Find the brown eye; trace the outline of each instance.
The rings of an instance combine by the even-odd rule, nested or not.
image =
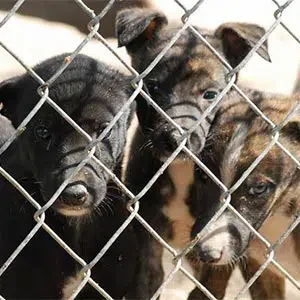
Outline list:
[[[150,93],[151,92],[156,91],[160,88],[158,86],[158,82],[157,80],[149,79],[146,84],[146,86]]]
[[[199,171],[197,172],[199,180],[200,181],[203,183],[206,183],[208,181],[209,177],[204,171]]]
[[[35,129],[35,133],[36,137],[40,138],[38,139],[48,140],[51,136],[50,130],[45,126],[37,126]]]

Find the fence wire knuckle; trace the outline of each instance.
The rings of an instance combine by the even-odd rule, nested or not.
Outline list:
[[[276,259],[275,251],[282,245],[300,223],[300,211],[291,220],[288,227],[275,242],[271,242],[242,215],[234,206],[232,202],[232,194],[236,192],[273,148],[278,147],[300,170],[300,160],[282,143],[281,136],[282,130],[295,116],[299,116],[300,106],[300,100],[291,108],[280,123],[274,123],[240,87],[236,82],[238,74],[248,63],[273,33],[276,28],[280,27],[300,45],[300,39],[282,19],[286,11],[295,0],[288,0],[283,3],[276,0],[269,0],[275,8],[270,12],[273,21],[259,40],[236,66],[232,67],[225,58],[190,21],[192,15],[200,11],[204,0],[193,1],[189,8],[183,0],[173,0],[173,4],[181,9],[181,17],[177,20],[180,25],[177,30],[158,54],[143,71],[139,72],[121,56],[101,33],[103,19],[115,6],[119,0],[107,0],[105,6],[100,12],[96,12],[81,0],[72,0],[89,19],[86,25],[88,32],[74,50],[66,55],[61,64],[50,78],[41,78],[31,66],[19,56],[18,49],[13,49],[0,40],[0,48],[17,61],[39,86],[36,90],[39,100],[9,138],[5,142],[0,148],[0,158],[7,150],[26,130],[32,120],[45,104],[49,106],[75,131],[84,138],[86,142],[83,152],[83,157],[49,198],[42,206],[4,167],[0,166],[0,173],[1,179],[12,185],[28,204],[34,208],[33,218],[35,222],[28,233],[0,267],[0,279],[37,234],[42,231],[49,235],[68,255],[75,262],[79,264],[79,270],[77,274],[80,282],[72,289],[69,299],[75,299],[87,285],[105,299],[112,300],[111,296],[93,277],[93,269],[101,260],[122,234],[134,222],[138,222],[147,233],[163,247],[172,257],[172,269],[166,274],[164,279],[149,300],[154,300],[159,298],[173,279],[179,273],[194,284],[209,299],[217,300],[212,291],[205,287],[197,276],[190,273],[183,265],[183,260],[192,251],[196,244],[202,241],[209,232],[216,221],[227,211],[240,221],[263,246],[265,250],[265,258],[256,271],[239,290],[233,299],[241,299],[244,295],[267,268],[271,266],[277,270],[300,291],[300,283]],[[65,189],[75,177],[90,161],[100,167],[109,178],[129,200],[126,204],[128,215],[93,258],[88,261],[84,260],[49,224],[47,217],[47,212],[55,203]],[[91,136],[50,97],[50,92],[53,84],[72,63],[79,54],[92,40],[103,45],[124,68],[132,75],[130,84],[133,90],[130,96],[101,133],[96,138]],[[196,39],[198,44],[203,44],[225,68],[226,72],[225,77],[226,85],[189,129],[183,128],[158,104],[148,91],[145,80],[167,54],[168,52],[186,31],[190,32]],[[177,157],[180,153],[184,153],[221,191],[220,203],[212,216],[200,231],[181,249],[174,248],[144,217],[140,212],[140,207],[143,202],[143,198]],[[149,181],[142,188],[138,193],[133,193],[120,178],[95,155],[98,146],[140,95],[155,111],[162,118],[180,135],[180,142],[177,147],[165,160]],[[194,153],[189,148],[187,142],[192,134],[225,99],[231,92],[235,92],[256,116],[270,127],[270,140],[260,153],[242,174],[229,187]],[[0,30],[4,29],[9,22],[15,17],[19,9],[28,0],[17,0],[0,22]],[[4,295],[0,295],[0,300],[5,300]],[[0,230],[10,230],[1,227]]]

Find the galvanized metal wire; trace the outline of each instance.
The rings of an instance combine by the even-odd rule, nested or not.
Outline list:
[[[25,131],[28,124],[46,102],[79,133],[86,139],[87,143],[85,157],[44,205],[42,206],[5,170],[0,165],[0,174],[24,196],[24,201],[28,201],[36,210],[34,216],[36,224],[25,238],[0,268],[0,281],[2,275],[26,246],[30,243],[35,234],[41,230],[46,232],[77,262],[81,265],[81,281],[69,298],[74,300],[87,283],[106,299],[113,299],[91,276],[91,271],[131,222],[135,219],[173,256],[174,268],[167,276],[156,292],[152,295],[151,300],[157,299],[174,276],[179,272],[194,283],[209,299],[217,300],[210,291],[182,266],[182,259],[209,230],[212,224],[228,209],[248,227],[251,231],[266,247],[266,260],[248,282],[244,285],[234,299],[240,299],[268,266],[272,264],[295,286],[300,290],[300,285],[274,257],[274,250],[280,246],[300,222],[300,215],[298,214],[288,228],[273,245],[249,223],[231,204],[231,195],[245,180],[272,148],[276,145],[300,167],[300,161],[279,141],[280,131],[289,120],[298,113],[300,103],[295,104],[281,124],[275,125],[251,100],[240,88],[235,82],[237,74],[244,67],[277,27],[281,26],[294,40],[300,44],[300,39],[281,21],[285,11],[294,0],[288,0],[282,6],[275,0],[268,0],[274,3],[274,11],[270,12],[274,17],[274,21],[260,40],[252,49],[239,65],[233,69],[224,58],[188,20],[196,11],[201,10],[201,5],[205,0],[197,0],[189,10],[181,0],[172,0],[183,10],[181,19],[182,25],[164,48],[142,73],[138,72],[130,65],[112,48],[101,34],[101,21],[118,0],[110,0],[102,11],[97,14],[81,0],[73,0],[91,20],[87,25],[90,32],[65,60],[52,77],[45,82],[29,65],[18,56],[15,49],[10,48],[0,40],[0,46],[16,60],[40,85],[37,92],[41,99],[21,123],[13,134],[0,149],[0,156],[6,151],[13,141]],[[71,180],[90,160],[98,164],[130,199],[127,208],[130,213],[128,217],[94,258],[89,262],[84,261],[73,249],[66,244],[47,223],[45,216],[46,211],[50,208]],[[96,39],[106,47],[115,57],[134,77],[132,81],[134,91],[125,104],[98,138],[93,139],[60,107],[49,96],[50,87],[79,53],[92,39]],[[187,131],[181,128],[151,97],[143,88],[143,80],[155,67],[186,30],[190,30],[198,39],[203,44],[220,60],[227,70],[227,85],[205,111],[200,119],[196,121],[194,126]],[[207,224],[187,246],[179,252],[168,244],[149,224],[139,213],[140,202],[144,196],[177,156],[182,151],[213,180],[223,193],[222,205]],[[116,123],[139,94],[171,125],[182,135],[183,139],[179,146],[166,160],[161,167],[138,194],[133,194],[115,174],[94,156],[95,148]],[[236,91],[256,114],[269,125],[272,131],[270,142],[237,181],[230,187],[226,187],[200,159],[187,148],[186,142],[191,133],[202,123],[223,99],[226,94],[232,89]],[[18,0],[0,23],[0,29],[11,20],[26,0]],[[0,294],[0,300],[5,299]]]

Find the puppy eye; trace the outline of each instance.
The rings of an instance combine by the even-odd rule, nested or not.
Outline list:
[[[209,178],[207,174],[203,171],[199,171],[198,173],[198,177],[201,182],[205,183],[207,182]]]
[[[146,85],[147,89],[150,91],[157,91],[159,89],[158,84],[159,83],[155,80],[149,80]]]
[[[258,182],[249,189],[249,194],[255,196],[263,196],[269,193],[271,189],[271,183],[269,182]]]
[[[51,136],[51,132],[50,131],[47,127],[43,126],[39,126],[35,128],[35,135],[39,138],[44,140],[48,140]]]
[[[216,99],[219,93],[217,90],[213,89],[208,89],[204,91],[202,96],[205,100],[212,101]]]
[[[98,136],[106,129],[110,122],[105,122],[103,123],[99,126],[97,134]],[[112,133],[113,130],[111,129],[105,136],[103,139],[103,140],[107,139],[111,137]]]

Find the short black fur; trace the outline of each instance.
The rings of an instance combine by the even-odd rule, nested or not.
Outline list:
[[[90,160],[73,178],[57,200],[46,212],[46,223],[81,257],[88,263],[93,259],[128,216],[121,193],[105,172],[94,160]],[[2,165],[27,191],[42,206],[47,202],[59,186],[64,181],[87,154],[84,150],[88,144],[87,140],[70,126],[49,104],[45,103],[29,123],[23,133],[5,153]],[[70,65],[49,88],[49,96],[93,138],[97,137],[125,103],[132,93],[130,86],[130,78],[93,59],[79,54]],[[7,299],[59,299],[68,297],[65,287],[82,267],[41,228],[3,274],[0,281],[0,294]],[[137,251],[136,237],[130,225],[96,265],[92,268],[92,278],[115,299],[123,298],[134,274]],[[9,182],[0,177],[0,266],[4,263],[36,224],[33,217],[36,210]],[[16,128],[41,98],[37,93],[38,84],[28,73],[12,80],[2,83],[0,90],[0,101],[4,106],[2,113],[10,118]],[[127,129],[130,121],[132,108],[127,109],[108,135],[96,147],[95,156],[113,171],[118,172],[124,149]],[[45,80],[49,79],[63,62],[67,54],[49,59],[34,68],[35,72]],[[100,294],[87,284],[79,295],[81,299],[101,298]]]

